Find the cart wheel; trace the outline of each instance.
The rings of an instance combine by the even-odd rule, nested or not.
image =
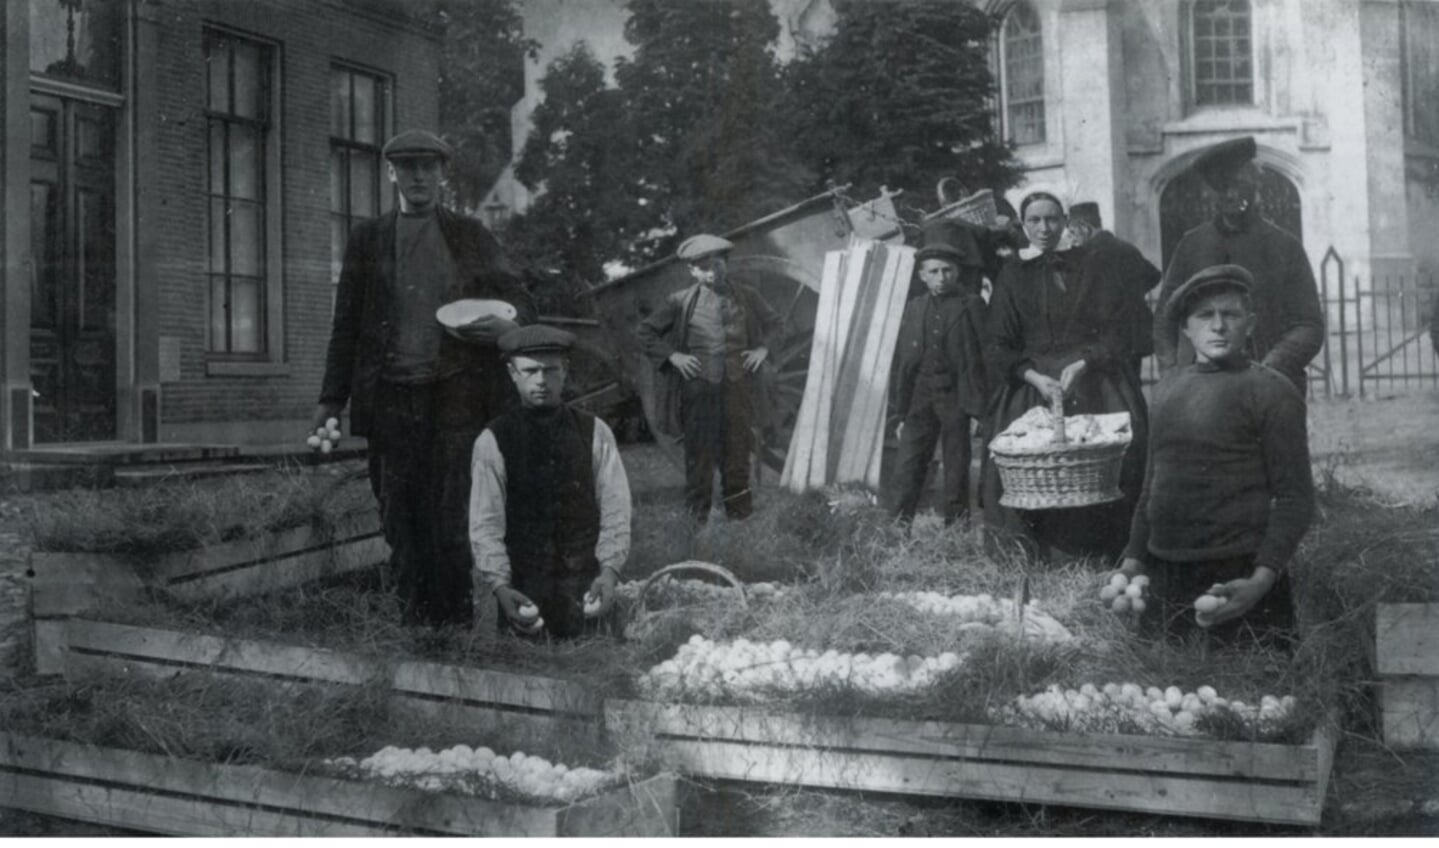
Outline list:
[[[782,338],[777,350],[772,351],[767,363],[769,377],[767,402],[769,418],[756,439],[755,452],[762,463],[777,472],[782,471],[804,393],[807,378],[815,317],[817,312],[819,279],[806,269],[792,262],[774,257],[746,256],[731,261],[730,272],[735,280],[758,290],[783,321]]]

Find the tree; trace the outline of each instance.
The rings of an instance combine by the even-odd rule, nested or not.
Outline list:
[[[632,251],[633,258],[654,258],[667,252],[679,238],[699,230],[725,231],[794,201],[809,180],[791,154],[788,140],[774,119],[779,100],[779,69],[771,49],[780,29],[767,0],[703,0],[676,4],[667,0],[630,0],[625,36],[635,47],[634,58],[618,60],[616,75],[628,114],[638,127],[633,188],[650,211],[649,226],[634,233],[638,240]]]
[[[1020,171],[1008,148],[998,141],[993,124],[994,84],[987,60],[992,20],[974,6],[949,0],[909,0],[903,3],[835,0],[837,23],[834,35],[790,65],[785,71],[786,106],[780,111],[800,156],[822,182],[852,184],[855,197],[873,196],[882,185],[927,197],[942,177],[956,177],[971,190],[989,187],[1000,191],[1018,182]]]
[[[439,93],[439,129],[456,150],[450,173],[450,187],[461,207],[475,209],[511,158],[510,109],[524,94],[524,58],[537,49],[537,44],[523,35],[523,20],[511,0],[436,0],[433,13],[436,24],[444,29],[440,66]]]

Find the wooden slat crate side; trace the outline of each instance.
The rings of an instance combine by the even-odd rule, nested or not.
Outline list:
[[[687,774],[724,779],[845,789],[1075,806],[1297,825],[1318,824],[1323,800],[1313,785],[1258,784],[1242,780],[1117,772],[1105,770],[961,760],[939,760],[902,755],[778,747],[711,741],[667,739],[658,742],[658,753],[664,766]]]
[[[403,662],[392,664],[321,649],[235,639],[73,618],[66,627],[65,641],[76,677],[122,667],[163,678],[185,667],[200,667],[239,674],[254,674],[305,681],[362,685],[383,682],[399,694],[434,700],[462,700],[473,707],[488,705],[506,710],[531,710],[598,718],[602,709],[599,699],[579,685],[561,680],[429,662]]]
[[[1378,604],[1376,611],[1376,665],[1380,675],[1420,675],[1439,676],[1439,604],[1427,603],[1389,604]]]
[[[39,619],[87,612],[108,603],[141,597],[146,586],[133,565],[122,559],[101,554],[35,552],[29,555],[28,568],[34,575],[31,581],[31,613]]]
[[[306,525],[244,539],[216,544],[156,557],[148,565],[159,585],[170,585],[198,578],[213,571],[290,555],[309,549],[324,547],[338,542],[372,535],[380,532],[381,526],[377,510],[366,510],[357,514],[339,518],[330,529]]]
[[[1178,774],[1294,781],[1317,781],[1322,771],[1318,746],[1295,746],[1138,735],[1066,733],[997,726],[866,718],[832,718],[784,714],[755,708],[679,705],[615,700],[607,704],[607,723],[612,729],[631,728],[643,735],[661,734],[702,739],[835,749],[1105,768]]]
[[[653,776],[592,798],[583,800],[558,811],[557,832],[562,836],[611,837],[672,837],[678,835],[678,806],[676,781],[673,775],[663,774]]]
[[[1398,677],[1380,681],[1380,702],[1383,736],[1386,743],[1394,748],[1439,750],[1439,677]]]
[[[558,808],[523,806],[449,794],[391,787],[376,783],[280,772],[256,766],[211,763],[47,739],[0,734],[0,765],[75,781],[102,781],[124,789],[144,793],[194,796],[217,808],[252,806],[303,818],[326,820],[379,832],[388,831],[525,836],[557,836]]]
[[[603,701],[593,690],[567,681],[537,676],[425,662],[404,662],[396,667],[392,683],[398,691],[454,698],[598,718],[602,713]]]
[[[35,658],[35,670],[38,675],[49,675],[66,673],[68,659],[67,650],[67,641],[68,619],[37,619],[34,623],[33,639]]]
[[[377,532],[371,535],[334,542],[326,546],[285,554],[268,559],[216,568],[185,580],[168,584],[165,590],[177,598],[188,600],[236,598],[264,594],[372,567],[388,558],[389,548],[383,537]]]

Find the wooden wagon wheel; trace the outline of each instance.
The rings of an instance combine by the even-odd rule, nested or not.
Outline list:
[[[782,471],[803,396],[808,370],[818,299],[819,279],[805,267],[788,260],[770,256],[742,256],[730,261],[730,274],[737,282],[754,287],[779,314],[783,322],[782,339],[776,349],[771,351],[766,366],[769,379],[767,401],[769,416],[756,441],[755,452],[764,464],[777,472]]]

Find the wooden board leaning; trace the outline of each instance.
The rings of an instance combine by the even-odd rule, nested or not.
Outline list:
[[[1375,610],[1375,663],[1379,678],[1379,696],[1384,740],[1390,745],[1397,748],[1439,749],[1439,603],[1381,603]]]

